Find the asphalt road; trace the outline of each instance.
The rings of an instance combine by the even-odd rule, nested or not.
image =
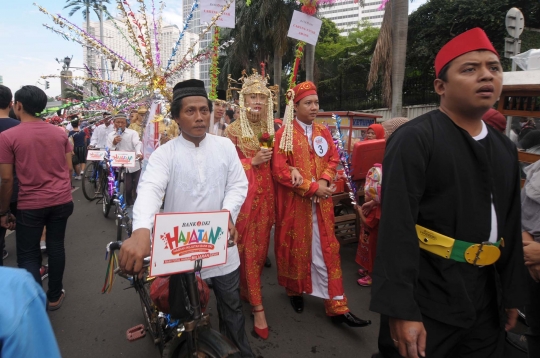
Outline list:
[[[144,322],[138,296],[125,280],[117,277],[111,294],[101,294],[107,263],[105,259],[105,244],[115,239],[115,227],[112,216],[107,220],[101,213],[101,206],[84,198],[79,188],[73,192],[75,210],[68,223],[65,242],[66,252],[66,267],[64,278],[66,297],[62,308],[49,314],[63,358],[104,357],[159,357],[159,353],[148,336],[135,342],[129,342],[126,338],[126,330]],[[270,330],[270,338],[265,341],[252,335],[253,322],[250,316],[250,306],[244,302],[244,311],[246,319],[246,329],[254,354],[259,357],[369,357],[377,351],[378,315],[368,310],[370,289],[356,285],[357,266],[354,261],[356,244],[341,247],[341,253],[345,292],[352,312],[364,319],[371,319],[374,324],[365,328],[350,328],[344,325],[336,326],[325,316],[322,299],[305,296],[305,309],[301,315],[293,311],[283,288],[278,285],[273,250],[269,253],[273,266],[263,270],[263,301]],[[16,266],[15,247],[15,234],[6,237],[6,247],[10,255],[5,261],[5,266]],[[215,299],[212,295],[209,309],[214,327],[218,327]],[[506,357],[525,357],[512,350]],[[77,187],[80,182],[73,182]],[[44,288],[48,285],[45,279]]]

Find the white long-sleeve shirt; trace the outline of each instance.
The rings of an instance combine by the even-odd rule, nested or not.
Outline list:
[[[107,139],[107,147],[112,151],[122,151],[135,152],[136,155],[142,154],[141,150],[142,146],[138,133],[132,129],[126,128],[122,134],[121,133],[122,140],[114,146],[113,141],[118,134],[114,131],[108,134]],[[139,160],[135,160],[135,167],[131,168],[126,168],[127,173],[132,173],[137,171],[141,169],[141,165]]]
[[[90,145],[100,149],[105,149],[107,145],[107,136],[112,132],[114,132],[114,127],[111,123],[108,127],[104,125],[106,124],[102,124],[98,126],[97,126],[94,131],[92,135]]]
[[[234,223],[247,195],[248,181],[233,143],[227,138],[207,134],[197,148],[192,142],[185,140],[182,135],[161,146],[153,152],[138,187],[138,193],[133,212],[133,229],[145,228],[151,230],[154,223],[154,217],[159,211],[164,195],[165,199],[164,212],[201,212],[225,210],[229,211]],[[228,247],[227,261],[224,265],[208,268],[202,270],[202,277],[207,278],[225,275],[232,272],[238,268],[240,263],[237,247]]]

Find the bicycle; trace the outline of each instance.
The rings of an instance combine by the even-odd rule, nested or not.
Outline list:
[[[82,188],[83,194],[87,200],[92,201],[97,198],[100,193],[101,195],[101,189],[105,178],[103,169],[104,161],[95,161],[93,160],[88,162],[85,169],[83,173],[82,184]],[[93,150],[92,147],[88,149]]]
[[[123,165],[116,170],[112,165],[112,160],[110,157],[110,152],[107,147],[103,162],[103,171],[106,175],[102,175],[101,188],[102,202],[102,214],[107,218],[110,212],[112,205],[115,204],[115,214],[117,218],[120,211],[120,203],[124,204],[125,192],[125,179],[126,169]],[[117,220],[117,226],[119,226],[118,218]],[[125,211],[125,204],[123,209]]]
[[[118,262],[116,251],[121,248],[122,242],[117,241],[107,244],[107,253],[110,253],[109,264],[107,271],[107,278],[101,293],[110,292],[115,274],[127,279],[140,297],[141,305],[147,328],[155,344],[159,350],[162,358],[203,357],[211,358],[226,357],[240,357],[239,351],[227,338],[211,328],[210,324],[209,315],[201,311],[200,300],[197,284],[196,272],[200,271],[201,261],[197,261],[195,271],[182,274],[185,284],[186,294],[193,312],[189,320],[182,322],[172,319],[169,315],[159,311],[150,298],[149,285],[156,277],[148,277],[149,258],[145,258],[143,268],[144,272],[142,278],[125,274],[118,267]]]

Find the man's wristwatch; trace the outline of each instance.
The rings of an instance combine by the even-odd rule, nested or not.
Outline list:
[[[0,212],[0,217],[6,216],[10,216],[8,215],[11,214],[10,210],[5,211],[7,212],[1,213]]]

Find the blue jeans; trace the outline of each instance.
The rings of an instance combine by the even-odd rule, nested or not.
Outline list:
[[[216,296],[217,305],[219,320],[219,328],[220,332],[231,340],[239,349],[242,357],[254,357],[245,331],[245,320],[242,308],[239,285],[240,279],[240,272],[238,268],[235,271],[223,276],[212,277],[211,279],[215,296]]]
[[[61,297],[63,286],[62,282],[65,265],[65,257],[64,240],[68,217],[73,213],[74,204],[71,202],[65,204],[39,209],[19,209],[17,213],[16,232],[17,256],[18,266],[25,269],[30,272],[38,284],[41,286],[40,268],[42,264],[42,257],[40,247],[40,239],[45,225],[47,229],[46,236],[49,270],[49,276],[47,296],[49,302],[56,302]]]

